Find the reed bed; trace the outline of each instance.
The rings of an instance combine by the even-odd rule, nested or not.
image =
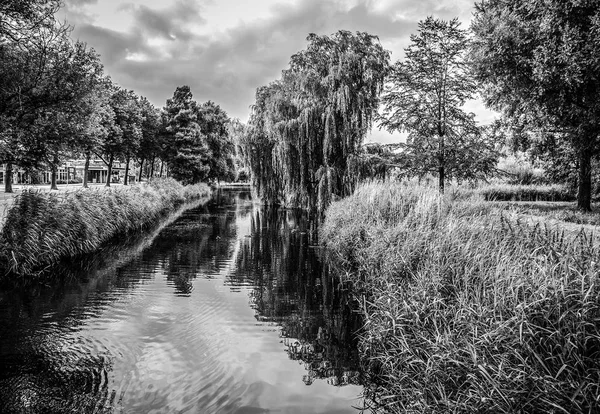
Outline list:
[[[360,342],[362,356],[377,386],[366,387],[366,395],[383,413],[583,413],[600,412],[600,316],[599,249],[597,239],[584,232],[568,237],[559,228],[528,224],[511,214],[510,219],[499,209],[483,201],[480,196],[456,197],[457,193],[440,196],[435,189],[408,184],[371,183],[360,186],[352,197],[331,204],[320,232],[320,239],[327,248],[331,262],[354,284],[365,316],[365,326]]]
[[[554,202],[563,201],[574,201],[576,196],[567,186],[558,184],[548,185],[523,185],[501,184],[493,184],[476,190],[486,201],[550,201]]]
[[[208,196],[212,190],[204,184],[185,187],[173,179],[161,179],[130,187],[80,189],[72,192],[58,192],[24,191],[17,195],[7,214],[0,236],[0,262],[5,277],[34,277],[42,273],[44,269],[63,259],[93,252],[114,238],[141,231],[155,224],[171,210],[185,202]]]

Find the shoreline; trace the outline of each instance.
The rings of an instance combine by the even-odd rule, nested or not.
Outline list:
[[[600,407],[597,397],[600,392],[600,318],[600,265],[596,262],[600,252],[600,239],[586,231],[574,232],[553,221],[531,219],[527,215],[506,211],[477,197],[440,196],[437,191],[412,184],[371,183],[361,186],[352,196],[332,204],[328,210],[319,237],[332,267],[346,275],[357,295],[365,321],[360,341],[361,356],[378,383],[378,390],[364,390],[367,398],[388,412],[554,412],[558,408],[564,412],[596,412]]]
[[[203,198],[209,199],[212,190],[205,184],[184,186],[171,179],[166,179],[129,187],[79,189],[75,191],[22,191],[16,195],[8,211],[0,236],[0,257],[3,269],[1,277],[5,279],[34,279],[40,276],[46,269],[59,261],[85,254],[93,253],[114,239],[142,232],[151,227],[173,211],[186,203]]]

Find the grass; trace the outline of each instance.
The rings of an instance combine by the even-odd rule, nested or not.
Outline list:
[[[507,214],[493,204],[484,202],[481,196],[449,191],[443,198],[435,189],[419,187],[412,183],[394,184],[369,183],[359,187],[353,196],[331,204],[320,232],[320,239],[327,248],[331,262],[357,287],[366,324],[360,341],[361,353],[378,387],[366,388],[366,394],[383,412],[402,413],[536,413],[587,413],[600,411],[600,266],[598,240],[584,232],[568,236],[557,226],[531,225],[516,214]]]
[[[210,188],[204,184],[184,187],[173,179],[164,179],[129,187],[81,189],[76,191],[59,193],[32,191],[25,191],[17,195],[7,214],[4,226],[0,235],[0,260],[6,277],[29,278],[38,276],[48,267],[63,259],[93,252],[108,242],[118,237],[141,231],[153,225],[171,210],[185,202],[210,195]]]
[[[542,218],[547,221],[552,221],[568,223],[572,223],[578,225],[600,226],[600,215],[598,211],[598,205],[592,205],[592,212],[586,212],[579,210],[573,203],[563,202],[502,202],[498,205],[523,215],[532,216]]]
[[[477,189],[476,192],[482,195],[485,200],[490,201],[550,201],[554,202],[565,201],[573,201],[577,197],[564,185],[523,185],[501,184],[494,184]]]

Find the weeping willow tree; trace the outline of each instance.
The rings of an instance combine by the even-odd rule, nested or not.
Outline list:
[[[252,111],[248,124],[244,127],[244,131],[238,135],[237,148],[243,162],[250,171],[251,182],[254,189],[263,200],[269,204],[278,204],[282,198],[282,189],[280,173],[276,167],[274,150],[277,143],[275,137],[268,133],[268,107],[280,86],[280,82],[274,82],[269,85],[258,88],[256,94],[256,102],[252,107]]]
[[[330,36],[309,35],[307,48],[291,57],[290,67],[283,71],[281,79],[257,90],[256,99],[245,138],[242,143],[244,158],[251,172],[253,182],[261,198],[267,203],[298,207],[322,212],[333,198],[346,196],[352,192],[359,178],[360,165],[363,160],[363,141],[371,126],[389,66],[389,52],[383,49],[377,37],[366,33],[340,31]]]

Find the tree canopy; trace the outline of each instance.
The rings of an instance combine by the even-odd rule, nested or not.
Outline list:
[[[70,27],[56,21],[54,14],[60,4],[55,1],[18,1],[9,0],[0,4],[0,160],[7,164],[6,191],[11,191],[11,164],[16,163],[25,168],[35,168],[45,161],[56,160],[61,147],[67,143],[65,137],[72,137],[78,134],[77,128],[85,107],[82,103],[94,90],[103,70],[98,55],[83,43],[70,40]],[[54,156],[48,157],[48,152],[52,152]]]
[[[403,149],[408,168],[414,175],[437,174],[439,178],[439,189],[443,192],[446,179],[479,178],[492,170],[496,162],[493,143],[487,140],[476,123],[474,114],[465,112],[463,108],[466,101],[475,97],[477,87],[465,59],[468,43],[467,31],[462,29],[458,20],[444,21],[429,17],[418,25],[419,33],[411,35],[411,45],[405,49],[406,58],[394,65],[387,80],[383,98],[383,112],[380,125],[390,131],[406,131],[409,135]]]
[[[206,138],[207,145],[210,153],[208,160],[209,171],[207,175],[207,180],[228,181],[234,181],[235,177],[235,168],[234,161],[235,149],[232,139],[229,135],[229,128],[230,120],[226,112],[218,105],[210,100],[198,106],[198,121],[202,132]]]
[[[579,172],[578,177],[578,207],[585,210],[591,210],[591,159],[600,151],[599,140],[600,102],[598,98],[600,70],[600,2],[592,0],[532,0],[525,2],[514,0],[486,0],[477,3],[472,26],[474,37],[472,52],[472,61],[477,78],[484,87],[484,97],[487,105],[518,121],[522,125],[539,132],[557,132],[566,139],[578,155]]]
[[[389,64],[389,53],[382,48],[377,37],[367,33],[340,31],[330,36],[309,35],[307,48],[292,56],[289,68],[283,71],[281,79],[257,90],[255,103],[248,127],[248,136],[242,143],[244,156],[259,194],[268,203],[277,203],[306,208],[312,211],[323,211],[333,197],[348,195],[355,187],[362,142],[370,128],[379,103],[379,96]]]

